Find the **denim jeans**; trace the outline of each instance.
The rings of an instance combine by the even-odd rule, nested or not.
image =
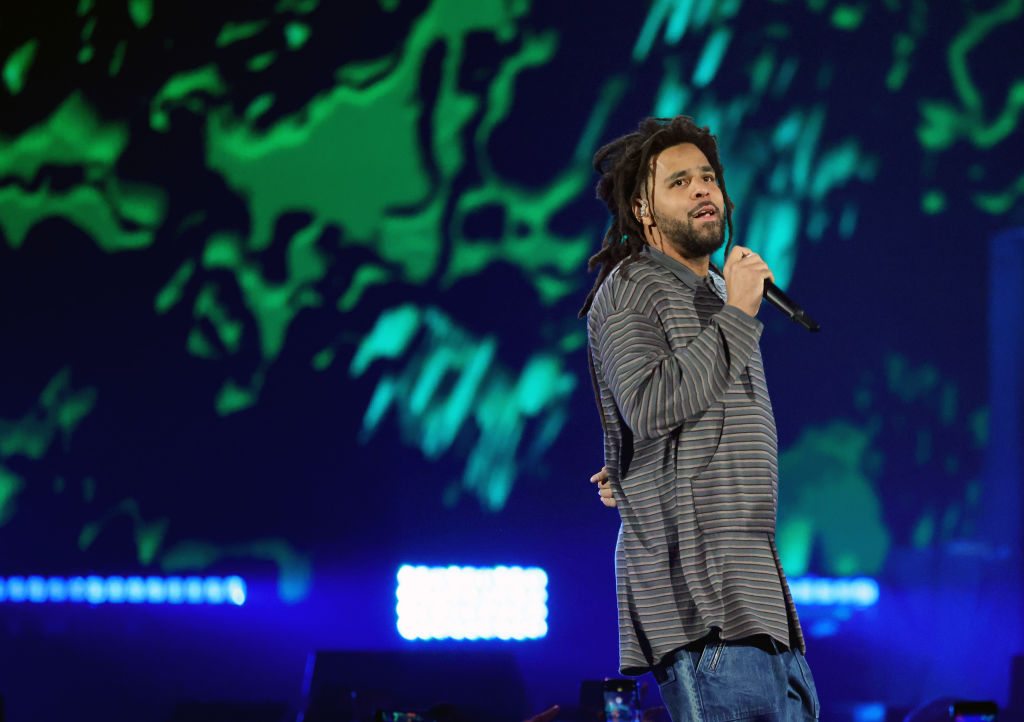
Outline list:
[[[721,641],[715,633],[703,642],[678,650],[665,663],[654,670],[665,706],[674,722],[807,722],[819,719],[819,704],[811,672],[803,655],[797,650],[791,650],[763,635],[735,641]]]

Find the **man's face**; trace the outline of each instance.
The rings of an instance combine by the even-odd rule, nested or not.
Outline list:
[[[715,173],[704,153],[694,144],[684,143],[667,148],[660,153],[654,165],[653,188],[653,219],[662,235],[683,258],[696,258],[708,256],[723,245],[725,236],[724,197],[717,183]]]

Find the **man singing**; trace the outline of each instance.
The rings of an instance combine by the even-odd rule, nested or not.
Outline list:
[[[776,549],[777,455],[776,431],[758,344],[763,325],[756,318],[770,269],[755,252],[732,244],[731,202],[727,194],[715,136],[686,116],[643,120],[636,131],[612,141],[596,152],[597,192],[613,215],[601,250],[590,259],[590,270],[600,265],[599,275],[580,314],[587,317],[591,369],[604,429],[605,470],[598,477],[606,504],[617,506],[622,521],[616,547],[616,563],[621,673],[634,676],[653,669],[673,721],[816,720],[819,706],[797,614]],[[710,265],[710,255],[722,246],[728,227],[729,239],[723,273]]]

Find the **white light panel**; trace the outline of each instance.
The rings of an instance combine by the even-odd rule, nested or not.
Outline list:
[[[850,578],[836,578],[802,577],[788,581],[795,604],[822,606],[870,607],[877,603],[879,596],[879,587],[877,581],[868,577]]]
[[[542,569],[507,566],[488,568],[451,566],[447,567],[432,567],[403,565],[397,573],[397,630],[404,639],[505,640],[524,640],[544,637],[547,632],[547,575]]]

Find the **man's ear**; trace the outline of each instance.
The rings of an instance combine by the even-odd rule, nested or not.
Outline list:
[[[655,226],[650,208],[648,202],[643,199],[635,199],[633,206],[634,215],[638,222],[646,228],[654,227]]]

